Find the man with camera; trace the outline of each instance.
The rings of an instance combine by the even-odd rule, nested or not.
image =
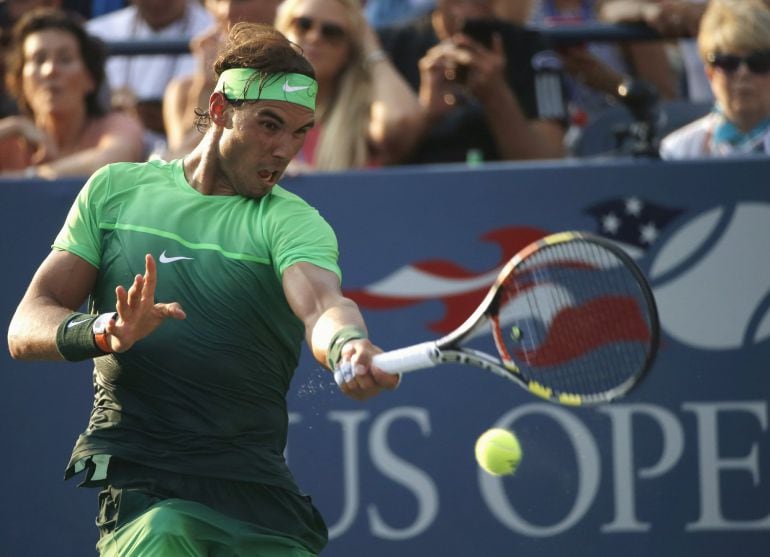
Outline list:
[[[381,41],[396,67],[419,93],[420,101],[425,111],[425,125],[411,163],[457,162],[467,160],[512,160],[563,157],[567,114],[560,61],[556,55],[548,50],[539,34],[495,18],[492,0],[438,0],[435,11],[400,26],[380,29]]]

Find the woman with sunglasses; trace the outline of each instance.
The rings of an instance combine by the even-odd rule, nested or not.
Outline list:
[[[716,102],[713,110],[706,116],[672,133],[662,141],[660,153],[663,159],[676,159],[757,155],[770,155],[770,9],[760,0],[712,0],[703,16],[698,37],[698,46]]]
[[[366,21],[358,0],[285,0],[278,8],[275,27],[300,47],[314,68],[319,86],[318,91],[315,127],[308,133],[302,150],[292,163],[290,171],[295,173],[312,170],[332,171],[399,163],[409,153],[417,133],[410,130],[422,125],[421,113],[416,95],[395,69],[380,48],[376,35]]]

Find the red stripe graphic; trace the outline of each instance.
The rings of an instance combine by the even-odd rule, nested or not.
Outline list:
[[[619,342],[635,341],[644,342],[649,341],[650,333],[645,319],[636,301],[632,298],[616,296],[598,298],[579,306],[566,308],[555,315],[544,342],[536,349],[529,351],[519,351],[516,357],[534,367],[545,367],[558,365],[579,357],[604,345]]]
[[[363,308],[377,310],[398,309],[431,300],[440,300],[446,309],[440,320],[429,323],[428,328],[437,334],[446,334],[461,324],[476,308],[483,299],[491,285],[491,283],[458,294],[441,296],[409,296],[409,284],[404,284],[390,292],[373,294],[365,287],[361,289],[345,290],[345,294]],[[507,227],[490,231],[481,237],[482,241],[495,243],[500,247],[501,253],[499,261],[492,269],[499,268],[526,245],[545,236],[549,232],[539,229],[524,227]],[[411,267],[438,281],[445,279],[470,279],[487,274],[489,270],[481,272],[471,271],[451,261],[434,259],[414,262]]]

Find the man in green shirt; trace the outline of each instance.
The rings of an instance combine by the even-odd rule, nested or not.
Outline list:
[[[327,542],[326,526],[308,497],[299,490],[283,458],[288,424],[286,397],[304,336],[316,358],[332,370],[348,359],[355,371],[341,382],[341,391],[359,401],[397,386],[398,379],[370,365],[378,349],[367,340],[364,321],[356,305],[341,294],[337,242],[332,230],[314,208],[276,184],[314,123],[316,85],[312,67],[281,34],[266,26],[245,23],[234,26],[215,66],[219,79],[201,123],[209,126],[199,145],[181,161],[112,164],[94,173],[79,195],[49,255],[36,273],[9,326],[9,348],[14,359],[94,359],[95,400],[88,427],[77,441],[65,477],[83,473],[83,486],[100,486],[97,547],[103,555],[213,555],[306,556],[318,554]],[[89,314],[76,312],[89,297]]]

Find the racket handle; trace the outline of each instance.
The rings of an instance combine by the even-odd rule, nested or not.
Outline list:
[[[373,359],[373,364],[385,372],[391,374],[398,374],[436,366],[438,362],[438,356],[439,352],[436,346],[435,342],[425,342],[419,344],[378,354]]]

